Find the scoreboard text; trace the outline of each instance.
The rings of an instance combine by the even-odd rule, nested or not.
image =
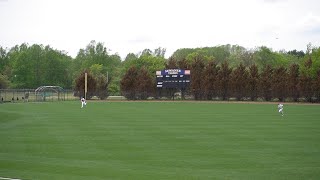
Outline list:
[[[190,83],[190,70],[174,69],[168,69],[166,70],[156,71],[156,74],[157,88],[175,88],[184,89],[188,87]]]

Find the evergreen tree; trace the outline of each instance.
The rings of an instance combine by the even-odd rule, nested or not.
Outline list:
[[[250,98],[251,101],[255,101],[258,97],[259,92],[259,88],[260,76],[258,71],[258,67],[254,64],[252,64],[249,68],[248,85],[248,90]]]
[[[131,100],[135,100],[137,97],[137,83],[138,71],[133,65],[132,68],[131,66],[123,77],[120,83],[121,83],[120,88],[123,96],[124,95],[127,99]]]
[[[138,98],[144,100],[148,98],[148,97],[153,95],[154,93],[154,88],[155,86],[152,78],[149,74],[145,67],[143,67],[139,70],[137,78],[137,90],[136,88]]]
[[[210,61],[207,65],[204,72],[204,87],[205,97],[207,100],[211,100],[216,97],[218,96],[218,75],[220,68],[221,67],[218,67],[216,62],[214,61]]]
[[[289,69],[288,78],[288,82],[287,86],[288,92],[289,97],[291,97],[295,103],[296,102],[297,102],[299,98],[299,65],[297,64],[292,64]]]
[[[236,98],[239,101],[246,97],[247,93],[246,94],[248,87],[248,80],[247,82],[248,77],[248,73],[246,70],[245,66],[241,63],[240,62],[239,66],[234,69],[231,75],[231,85],[233,94]]]
[[[266,101],[270,101],[272,98],[272,82],[273,70],[271,66],[270,65],[266,65],[262,70],[260,77],[260,83],[259,87],[261,94],[261,95]]]
[[[279,99],[279,101],[284,101],[287,95],[286,91],[287,83],[287,74],[286,69],[282,66],[279,67],[274,69],[272,84],[273,97]]]
[[[191,89],[192,93],[194,96],[195,100],[199,100],[202,99],[204,90],[203,81],[204,69],[205,65],[203,59],[198,58],[200,59],[195,59],[194,63],[192,65],[191,72],[192,70],[191,81]]]
[[[320,68],[317,72],[317,75],[314,81],[313,85],[313,89],[315,93],[316,101],[319,102],[320,102]]]
[[[75,84],[75,88],[76,94],[80,97],[85,97],[85,73],[87,73],[87,93],[86,97],[87,99],[91,99],[94,95],[96,91],[96,84],[97,84],[95,79],[91,74],[90,72],[86,71],[85,71],[81,73],[76,80]]]
[[[219,72],[219,84],[218,89],[219,87],[220,96],[221,96],[223,100],[228,100],[230,95],[229,93],[230,89],[229,86],[230,80],[230,76],[232,72],[232,68],[229,68],[229,65],[227,61],[225,61],[221,64],[221,68]]]

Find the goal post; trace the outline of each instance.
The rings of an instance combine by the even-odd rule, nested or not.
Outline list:
[[[39,86],[35,91],[35,100],[38,101],[45,101],[52,100],[50,101],[58,100],[56,101],[65,100],[65,95],[64,97],[65,92],[63,88],[59,86]]]

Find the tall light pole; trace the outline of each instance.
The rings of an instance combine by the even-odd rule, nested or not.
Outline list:
[[[84,97],[86,100],[87,88],[87,73],[85,73],[85,92]]]

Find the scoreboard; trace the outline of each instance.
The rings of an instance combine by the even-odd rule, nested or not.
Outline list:
[[[168,69],[166,70],[156,71],[156,74],[157,88],[173,88],[184,89],[188,87],[190,83],[190,70],[176,69]]]

